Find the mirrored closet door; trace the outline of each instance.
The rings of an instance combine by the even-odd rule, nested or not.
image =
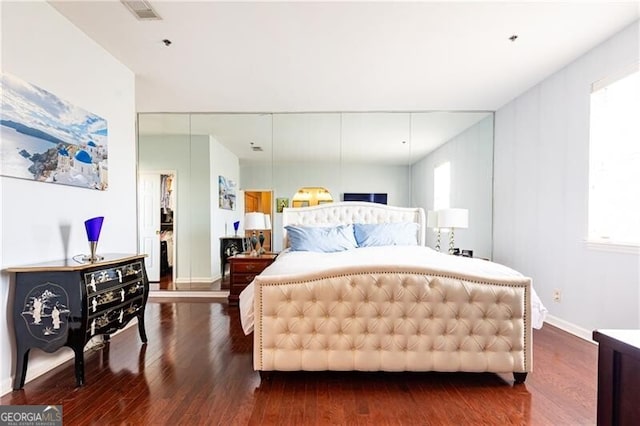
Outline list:
[[[384,198],[389,205],[419,206],[429,210],[434,208],[434,169],[448,162],[448,202],[451,206],[469,209],[469,227],[456,232],[456,244],[473,250],[477,257],[491,258],[493,149],[493,114],[486,112],[311,112],[307,113],[244,113],[140,114],[138,122],[139,220],[140,251],[149,254],[150,274],[158,274],[157,287],[168,290],[198,291],[225,288],[220,279],[227,266],[221,261],[224,238],[246,237],[245,212],[257,210],[269,217],[269,250],[282,251],[281,208],[306,205],[310,202],[342,201],[345,195],[376,195]],[[434,247],[436,233],[431,229],[427,234],[427,244]]]

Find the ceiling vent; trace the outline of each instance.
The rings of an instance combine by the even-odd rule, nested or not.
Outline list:
[[[121,3],[125,5],[133,14],[138,20],[161,20],[162,18],[157,14],[148,1],[144,0],[137,1],[129,0],[121,0]]]

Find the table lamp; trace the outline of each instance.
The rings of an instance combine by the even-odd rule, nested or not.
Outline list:
[[[83,256],[83,261],[94,263],[105,258],[96,254],[97,245],[99,238],[104,217],[95,217],[85,221],[85,227],[90,247],[90,256]]]
[[[250,241],[252,249],[250,254],[253,256],[257,256],[258,254],[257,248],[258,242],[258,238],[255,231],[260,231],[264,230],[265,222],[265,218],[263,213],[257,212],[251,212],[245,214],[245,230],[252,231],[252,236],[250,237]]]
[[[264,221],[263,230],[260,230],[258,240],[259,238],[260,248],[257,254],[262,254],[266,253],[266,249],[265,251],[264,246],[265,237],[263,231],[264,230],[269,230],[271,229],[271,225],[270,216],[265,214],[264,217]]]
[[[468,228],[468,210],[459,208],[441,209],[437,211],[438,217],[437,224],[438,222],[438,228],[447,228],[450,230],[449,247],[449,254],[453,254],[454,250],[454,229],[459,228]]]
[[[440,252],[440,248],[441,232],[438,226],[438,212],[430,210],[427,213],[427,227],[430,228],[435,229],[437,233],[436,239],[435,250]]]

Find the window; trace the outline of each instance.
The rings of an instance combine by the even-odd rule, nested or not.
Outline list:
[[[591,98],[589,169],[589,195],[588,238],[589,242],[601,242],[615,244],[640,245],[640,75],[638,63],[633,68],[616,77],[603,80],[594,84]]]
[[[446,162],[434,168],[434,205],[433,209],[436,210],[445,209],[450,207],[450,162]]]

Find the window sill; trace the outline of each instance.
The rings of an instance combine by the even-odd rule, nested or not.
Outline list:
[[[594,250],[610,252],[630,254],[640,254],[640,247],[639,245],[620,243],[589,240],[585,240],[586,247],[589,249]]]

